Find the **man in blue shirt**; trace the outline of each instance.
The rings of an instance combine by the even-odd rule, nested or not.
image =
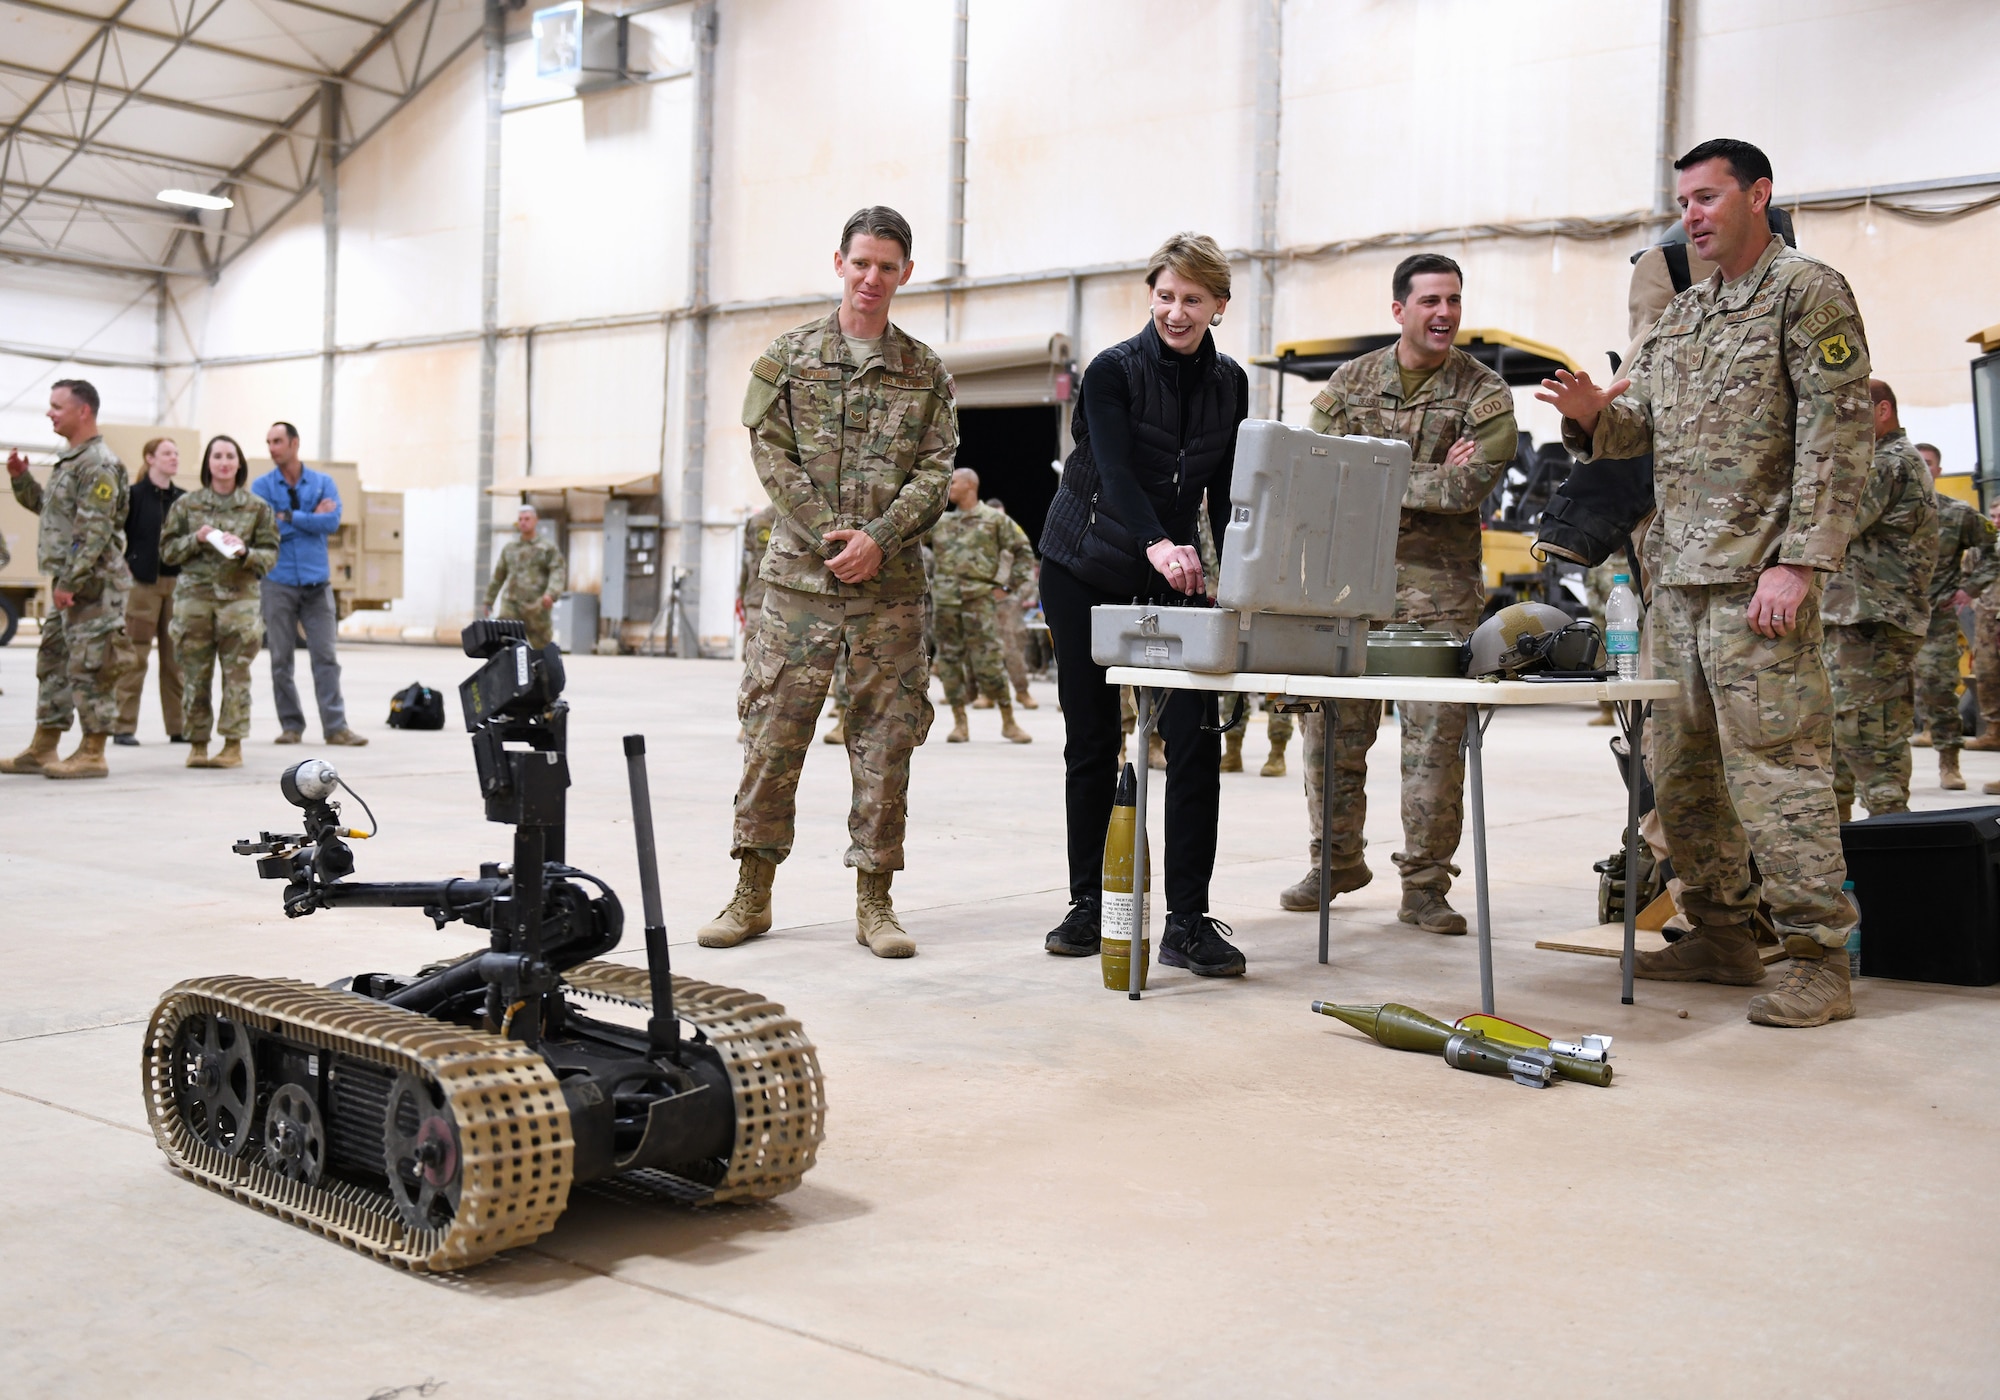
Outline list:
[[[299,459],[300,438],[296,426],[283,421],[272,424],[265,441],[275,468],[255,480],[252,490],[272,508],[278,523],[280,542],[277,562],[261,583],[261,604],[281,731],[275,743],[301,743],[306,722],[294,679],[293,660],[299,629],[305,632],[319,712],[326,744],[360,746],[369,742],[347,726],[340,686],[340,668],[335,655],[337,616],[330,580],[327,541],[341,526],[341,499],[332,477],[305,468]]]

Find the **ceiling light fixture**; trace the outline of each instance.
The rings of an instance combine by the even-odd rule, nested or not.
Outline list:
[[[169,188],[161,191],[155,196],[158,201],[179,207],[204,210],[225,210],[233,207],[234,201],[224,196],[180,189]]]

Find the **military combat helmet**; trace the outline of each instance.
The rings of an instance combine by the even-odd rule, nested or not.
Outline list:
[[[1587,619],[1575,620],[1559,608],[1544,603],[1526,602],[1503,608],[1476,628],[1465,644],[1465,675],[1473,679],[1490,676],[1511,677],[1537,671],[1574,671],[1592,669],[1599,663],[1600,639],[1596,625]]]

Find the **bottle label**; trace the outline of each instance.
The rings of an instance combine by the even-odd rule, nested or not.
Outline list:
[[[1605,644],[1607,652],[1613,656],[1636,655],[1639,648],[1639,633],[1638,629],[1608,628],[1605,634]]]
[[[1131,937],[1134,896],[1128,892],[1103,890],[1100,925],[1101,936],[1125,940]],[[1142,936],[1150,931],[1150,891],[1141,897],[1139,913]]]

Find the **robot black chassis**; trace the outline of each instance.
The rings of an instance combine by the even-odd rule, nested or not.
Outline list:
[[[464,629],[465,652],[485,662],[459,689],[489,819],[515,827],[513,861],[483,865],[478,879],[372,884],[346,880],[355,863],[333,794],[345,786],[330,765],[311,759],[286,771],[280,788],[305,813],[305,832],[236,843],[264,878],[282,879],[288,917],[339,906],[419,907],[440,927],[455,919],[491,931],[489,949],[409,975],[363,973],[326,988],[286,979],[217,976],[186,980],[167,992],[152,1015],[143,1046],[143,1084],[152,1131],[172,1166],[194,1180],[386,1260],[429,1272],[462,1269],[548,1232],[580,1183],[619,1177],[691,1204],[771,1198],[797,1187],[823,1139],[824,1091],[815,1048],[782,1007],[754,995],[670,974],[641,737],[625,739],[646,920],[647,968],[601,962],[622,936],[623,908],[606,884],[563,863],[567,709],[559,651],[529,649],[521,623],[484,620]],[[649,1011],[643,1029],[600,1019],[583,1011],[591,1002]]]

